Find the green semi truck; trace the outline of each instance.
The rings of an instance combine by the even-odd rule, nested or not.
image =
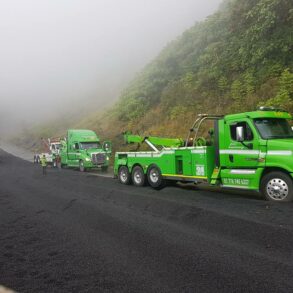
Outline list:
[[[80,130],[72,129],[67,131],[67,135],[65,139],[61,141],[62,146],[60,154],[61,158],[61,166],[66,167],[79,168],[80,171],[83,172],[88,169],[101,168],[104,172],[108,169],[110,154],[111,156],[111,144],[109,141],[105,141],[102,145],[99,138],[94,131],[88,130]]]
[[[123,185],[132,183],[137,186],[143,186],[147,182],[154,188],[162,188],[167,182],[174,181],[200,183],[204,182],[210,185],[217,185],[222,187],[260,191],[267,200],[276,201],[293,201],[293,132],[289,123],[292,118],[290,114],[284,111],[270,108],[261,107],[256,111],[223,116],[202,114],[197,117],[186,139],[169,139],[157,137],[143,137],[125,133],[125,139],[127,143],[145,143],[153,150],[149,151],[117,152],[115,155],[114,174]],[[208,138],[199,135],[207,123],[214,125],[208,132]]]

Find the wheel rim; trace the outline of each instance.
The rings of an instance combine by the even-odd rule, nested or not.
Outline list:
[[[134,174],[133,179],[136,184],[141,184],[142,180],[142,177],[141,172],[137,171],[135,171]]]
[[[120,173],[120,179],[122,182],[126,182],[128,178],[128,174],[127,174],[126,170],[121,170]]]
[[[289,189],[287,183],[283,180],[278,178],[274,178],[269,181],[266,188],[268,196],[274,200],[283,200],[287,197],[289,193]]]
[[[159,179],[159,174],[158,170],[154,169],[151,169],[150,172],[150,179],[153,183],[157,183]]]

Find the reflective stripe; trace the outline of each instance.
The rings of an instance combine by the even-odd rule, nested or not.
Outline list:
[[[292,155],[292,151],[287,151],[277,150],[275,151],[268,151],[267,154],[270,155],[275,155],[288,156]]]
[[[206,152],[206,150],[204,149],[195,149],[190,152],[193,154],[205,154]]]
[[[220,150],[220,154],[231,154],[248,155],[259,155],[263,156],[268,155],[279,155],[288,156],[292,155],[292,151],[285,151],[281,150],[269,151],[267,153],[259,152],[261,151],[251,150],[234,150],[229,149],[225,150]]]
[[[249,189],[249,187],[247,186],[231,185],[222,185],[222,187],[230,188],[245,189]]]
[[[153,153],[155,152],[117,152],[117,154],[146,154]]]
[[[153,157],[160,157],[164,155],[175,154],[175,151],[171,150],[169,151],[163,151],[160,153],[153,153]]]
[[[256,172],[256,170],[242,169],[232,169],[230,172],[230,174],[255,174]]]
[[[136,154],[134,155],[132,156],[134,157],[152,157],[152,154]],[[130,155],[129,156],[130,158]]]
[[[260,152],[255,150],[220,150],[220,154],[232,154],[247,155],[259,155]]]
[[[163,151],[159,153],[155,152],[120,152],[116,153],[116,155],[125,154],[129,156],[127,157],[141,157],[139,158],[148,157],[160,157],[164,155],[173,154],[176,152],[172,150],[169,151]]]
[[[193,147],[186,147],[172,148],[171,147],[169,148],[165,147],[162,149],[167,150],[182,150],[191,149],[189,150],[201,148],[202,149],[206,149],[206,148],[205,146],[201,147],[195,146],[191,146]]]

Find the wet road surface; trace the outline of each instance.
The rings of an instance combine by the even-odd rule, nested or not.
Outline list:
[[[132,186],[123,186],[116,180],[71,170],[62,170],[48,169],[48,175],[43,177],[40,166],[12,156],[0,150],[0,283],[19,292],[293,292],[293,272],[293,204],[271,204],[253,196],[197,190],[193,188],[168,187],[160,191],[155,191],[149,187],[139,188]]]

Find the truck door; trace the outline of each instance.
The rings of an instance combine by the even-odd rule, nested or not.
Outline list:
[[[229,121],[225,124],[225,128],[224,143],[223,142],[224,148],[220,150],[221,163],[227,167],[236,168],[254,168],[258,166],[259,162],[260,153],[259,148],[259,140],[258,135],[254,127],[249,119],[243,119],[240,121]],[[237,129],[242,128],[243,132],[243,142],[237,141]]]
[[[73,143],[69,145],[68,158],[68,160],[72,163],[70,164],[75,163],[76,163],[77,157],[77,152],[79,152],[79,144],[77,143]]]

